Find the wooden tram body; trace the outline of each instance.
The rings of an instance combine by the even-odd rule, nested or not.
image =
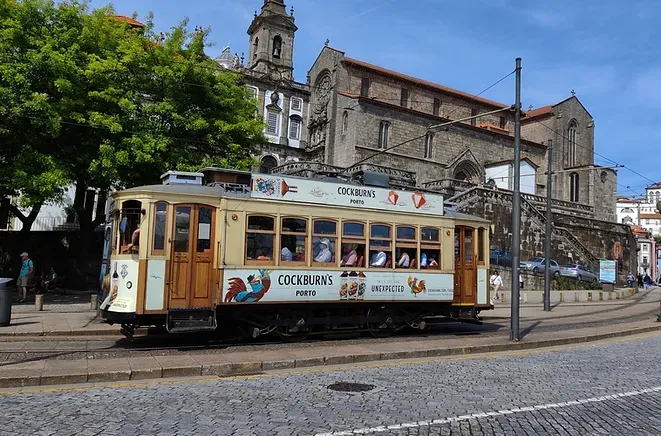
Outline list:
[[[275,334],[288,338],[341,330],[363,330],[382,336],[406,327],[421,328],[434,319],[476,320],[479,311],[490,309],[488,278],[489,221],[444,210],[442,197],[437,195],[271,175],[264,175],[214,169],[215,184],[201,185],[201,174],[169,173],[170,183],[133,188],[115,193],[111,201],[109,220],[112,230],[107,232],[110,253],[103,289],[108,292],[101,308],[105,322],[122,324],[122,331],[129,336],[139,326],[165,326],[170,333],[211,330],[253,336]],[[408,254],[408,266],[398,265],[404,253]],[[177,177],[192,183],[173,183]]]

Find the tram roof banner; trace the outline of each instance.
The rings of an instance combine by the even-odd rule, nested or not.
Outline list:
[[[444,215],[444,200],[442,195],[365,186],[360,186],[272,175],[254,174],[251,179],[251,197],[259,199],[280,199],[292,202],[360,208],[441,216]]]

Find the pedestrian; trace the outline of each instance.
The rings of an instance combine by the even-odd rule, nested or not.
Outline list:
[[[649,289],[651,285],[651,278],[648,273],[646,273],[644,279],[644,283],[645,289]]]
[[[27,252],[23,252],[21,255],[22,263],[19,275],[17,282],[17,286],[19,287],[22,292],[22,297],[17,301],[22,302],[26,301],[28,282],[32,277],[34,273],[34,265]]]
[[[520,287],[519,298],[519,302],[522,302],[523,300],[523,295],[524,283],[522,275],[520,271],[519,272],[519,283]]]
[[[495,294],[495,299],[500,300],[498,293],[503,284],[502,279],[499,274],[498,270],[495,270],[490,278],[490,282],[492,291],[490,297],[490,304],[494,306],[494,296]]]
[[[643,276],[640,272],[638,275],[638,287],[641,288],[643,287]]]
[[[627,277],[628,286],[629,288],[633,288],[634,280],[635,282],[635,278],[632,273],[633,272],[629,272],[629,273]]]

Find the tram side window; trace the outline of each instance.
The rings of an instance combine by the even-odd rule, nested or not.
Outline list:
[[[349,266],[362,268],[365,267],[365,254],[366,245],[365,224],[354,222],[342,222],[342,260],[339,266]]]
[[[306,261],[307,220],[300,218],[282,218],[281,223],[280,245],[281,251],[281,262],[286,263],[290,262],[305,263]]]
[[[370,231],[370,268],[390,268],[392,264],[392,243],[391,226],[379,224],[372,224]]]
[[[327,266],[332,266],[336,265],[337,237],[337,223],[333,221],[323,220],[314,220],[313,229],[313,259],[316,264],[330,264]]]
[[[414,227],[402,226],[398,226],[396,230],[396,262],[395,264],[396,268],[416,268],[418,260],[417,237],[417,229]]]
[[[440,238],[440,231],[436,228],[421,228],[421,245],[420,268],[425,269],[439,269],[441,249]]]
[[[481,228],[479,229],[478,230],[478,261],[480,264],[484,264],[486,255],[485,252],[485,242],[486,244],[485,237],[485,229]]]
[[[122,208],[122,218],[120,222],[121,242],[121,248],[120,252],[123,254],[132,253],[137,253],[139,247],[141,214],[142,206],[141,201],[131,200],[123,202]]]
[[[248,216],[248,228],[246,234],[246,261],[257,261],[261,263],[273,263],[273,253],[275,234],[275,218],[267,216]]]
[[[154,231],[154,235],[152,251],[152,255],[163,255],[165,251],[165,243],[167,215],[167,203],[162,202],[158,202],[155,206]]]

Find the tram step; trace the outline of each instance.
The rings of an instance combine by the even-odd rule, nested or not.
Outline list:
[[[201,309],[183,309],[169,310],[166,324],[168,333],[181,333],[201,331],[210,331],[215,330],[217,326],[216,311],[211,308],[205,308]]]

